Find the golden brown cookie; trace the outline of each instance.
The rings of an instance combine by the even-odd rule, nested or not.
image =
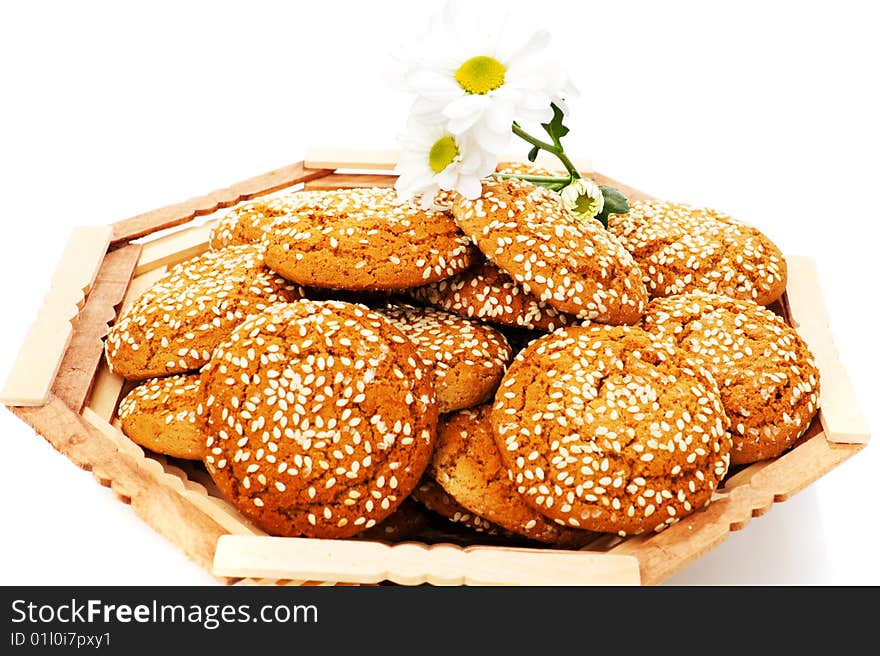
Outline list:
[[[414,345],[383,316],[358,305],[328,301],[301,301],[273,306],[241,323],[215,351],[201,374],[208,436],[205,465],[223,495],[258,526],[272,535],[343,538],[372,527],[389,516],[415,487],[429,461],[433,449],[437,415],[431,372],[422,362]]]
[[[582,529],[626,535],[661,529],[706,505],[728,469],[731,440],[718,388],[709,373],[693,364],[687,352],[652,336],[639,327],[595,325],[560,329],[533,342],[515,358],[496,394],[491,422],[502,459],[524,500],[544,515]]]
[[[568,176],[564,171],[553,170],[530,163],[511,161],[505,161],[497,163],[496,172],[504,174],[524,175],[548,177],[555,177]]]
[[[561,312],[532,294],[526,292],[509,276],[499,268],[484,260],[466,271],[445,280],[411,289],[406,292],[412,298],[462,316],[475,318],[499,324],[551,331],[559,327],[581,322],[575,316]]]
[[[758,229],[741,223],[718,211],[662,201],[639,201],[632,204],[627,214],[609,216],[609,229],[633,255],[640,268],[651,297],[663,297],[698,290],[754,301],[766,306],[779,298],[786,288],[787,270],[785,259],[779,249]]]
[[[392,514],[380,523],[354,536],[359,539],[397,542],[415,538],[424,529],[428,522],[428,516],[427,511],[410,497],[406,497]]]
[[[398,203],[395,189],[370,188],[366,189],[343,189],[327,192],[322,198],[273,223],[269,234],[266,261],[269,266],[283,276],[302,285],[325,288],[359,290],[392,290],[403,289],[447,278],[471,266],[477,251],[446,213],[421,209],[413,205]]]
[[[263,263],[262,248],[255,246],[235,246],[219,251],[206,253],[176,265],[147,291],[129,308],[118,316],[106,339],[105,353],[108,364],[113,372],[127,379],[137,380],[196,370],[207,363],[215,346],[228,336],[232,329],[247,317],[278,301],[298,299],[302,293],[300,289],[272,272]]]
[[[510,532],[495,524],[474,514],[462,506],[446,493],[442,487],[429,477],[424,477],[413,491],[411,497],[420,503],[429,510],[453,523],[461,525],[476,532],[494,536],[513,536]]]
[[[433,368],[438,409],[441,414],[478,405],[491,397],[503,376],[511,355],[511,349],[503,335],[489,326],[438,309],[401,304],[389,304],[379,310],[383,314],[414,343],[426,365]]]
[[[268,198],[260,198],[239,204],[232,208],[212,227],[209,238],[210,249],[217,250],[233,245],[259,243],[264,241],[268,230],[275,219],[289,215],[307,204],[316,202],[328,192],[322,191],[294,191]]]
[[[117,413],[123,433],[136,443],[158,453],[180,458],[202,460],[207,439],[200,422],[196,421],[197,409],[203,402],[199,374],[181,374],[160,378],[150,379],[133,388],[120,402]]]
[[[493,435],[490,421],[491,405],[487,404],[441,417],[434,455],[427,473],[459,504],[476,515],[512,532],[537,541],[568,547],[580,547],[597,536],[591,532],[568,527],[547,518],[528,505],[518,493],[503,464]]]
[[[733,443],[731,464],[744,464],[778,456],[787,449],[807,430],[818,407],[820,386],[819,373],[808,347],[793,328],[773,312],[755,303],[701,292],[692,292],[688,294],[653,300],[649,305],[644,320],[645,330],[690,352],[695,360],[712,373],[718,385],[725,410],[730,420]]]
[[[567,214],[557,193],[524,181],[509,179],[484,181],[482,196],[472,201],[459,196],[452,207],[455,221],[491,262],[505,271],[525,290],[560,311],[602,323],[631,324],[641,319],[648,296],[639,268],[620,242],[596,221],[581,221]]]

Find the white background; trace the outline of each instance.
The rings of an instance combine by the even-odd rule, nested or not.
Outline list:
[[[334,2],[3,3],[0,12],[0,278],[3,282],[0,369],[3,378],[40,303],[71,228],[80,224],[104,224],[189,198],[301,159],[307,147],[317,145],[392,148],[405,119],[410,98],[391,89],[384,75],[390,52],[440,6],[439,2]],[[658,196],[718,207],[759,226],[787,253],[815,256],[839,351],[871,427],[879,425],[876,334],[878,131],[877,65],[880,59],[872,2],[828,2],[509,2],[513,20],[547,26],[582,95],[573,105],[568,151],[591,159],[596,169]],[[4,408],[0,410],[0,584],[207,584],[214,580]],[[880,447],[874,444],[741,531],[670,580],[670,584],[880,584],[877,477]]]

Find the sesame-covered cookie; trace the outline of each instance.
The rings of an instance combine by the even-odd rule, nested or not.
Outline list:
[[[659,338],[665,339],[691,353],[693,358],[712,373],[718,385],[725,410],[730,420],[733,443],[731,458],[732,464],[744,464],[778,456],[792,445],[807,429],[818,407],[820,386],[819,373],[808,347],[793,328],[773,312],[755,303],[701,292],[653,300],[649,305],[644,320],[644,329]]]
[[[469,269],[448,279],[408,290],[407,295],[417,300],[460,315],[499,324],[551,331],[559,327],[579,323],[578,318],[560,311],[532,294],[525,292],[506,272],[484,260]]]
[[[379,310],[383,314],[414,343],[427,366],[433,367],[437,402],[440,414],[478,405],[491,397],[503,376],[511,355],[511,349],[503,335],[489,326],[435,308],[417,307],[405,304],[389,304]]]
[[[516,356],[497,392],[490,420],[502,459],[523,499],[544,515],[576,528],[627,535],[662,529],[709,503],[713,492],[728,470],[731,439],[718,388],[709,373],[689,360],[689,353],[654,337],[638,327],[594,325],[561,329],[536,340]]]
[[[510,531],[536,541],[570,547],[582,546],[596,536],[591,532],[568,527],[547,518],[525,502],[508,476],[507,470],[502,463],[489,420],[492,405],[487,404],[442,417],[438,428],[437,443],[428,473],[456,502],[476,515]]]
[[[239,204],[230,209],[211,229],[209,243],[211,249],[218,250],[228,246],[263,242],[271,225],[277,218],[289,215],[306,205],[320,200],[327,192],[321,190],[315,191],[304,191],[300,190],[277,195],[270,198],[260,198]]]
[[[414,205],[398,203],[395,189],[370,188],[366,189],[341,189],[328,192],[320,199],[274,222],[268,235],[267,264],[281,275],[302,285],[326,288],[357,290],[392,290],[403,289],[447,278],[465,269],[473,263],[477,251],[445,212],[421,209]]]
[[[721,294],[766,305],[778,299],[785,290],[787,278],[786,262],[779,249],[758,229],[742,223],[718,211],[665,201],[647,200],[633,203],[626,215],[609,215],[609,229],[632,254],[639,266],[651,297],[663,297],[696,290]]]
[[[263,264],[263,251],[258,246],[235,246],[219,251],[210,251],[174,266],[171,270],[138,298],[133,305],[119,315],[108,333],[105,346],[106,359],[111,370],[126,379],[137,380],[196,370],[207,363],[215,346],[228,336],[232,329],[247,317],[278,301],[295,300],[301,296],[301,289],[271,271]]]
[[[133,388],[120,402],[117,412],[123,433],[136,443],[153,451],[178,458],[202,460],[207,439],[200,422],[196,421],[197,410],[203,402],[199,374],[181,374],[160,378],[150,379]]]
[[[504,270],[525,290],[560,311],[601,323],[632,324],[640,319],[648,298],[639,267],[620,242],[597,221],[580,221],[567,213],[558,194],[525,181],[509,179],[484,181],[482,196],[472,201],[459,196],[452,207],[455,221],[492,263]]]
[[[437,418],[431,371],[423,364],[415,346],[383,316],[362,306],[338,302],[304,300],[272,306],[242,322],[216,350],[201,373],[208,438],[205,465],[223,495],[258,526],[272,535],[345,538],[376,525],[390,515],[416,486],[431,457]]]
[[[461,525],[476,532],[494,536],[512,537],[513,534],[499,526],[473,513],[462,506],[449,495],[445,491],[437,482],[426,475],[412,492],[412,498],[431,511],[453,523]]]

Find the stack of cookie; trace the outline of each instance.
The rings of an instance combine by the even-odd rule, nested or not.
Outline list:
[[[629,535],[662,529],[708,504],[731,466],[779,456],[805,432],[817,408],[819,375],[803,340],[766,306],[780,297],[786,282],[785,260],[761,232],[714,211],[661,202],[636,202],[627,215],[612,215],[608,228],[569,217],[555,193],[520,180],[490,180],[475,201],[456,197],[450,209],[426,210],[397,203],[394,191],[381,188],[289,193],[238,205],[215,224],[207,253],[177,265],[116,320],[106,341],[106,358],[113,371],[137,384],[119,404],[121,429],[133,440],[156,452],[202,461],[223,495],[254,523],[272,535],[395,540],[413,537],[435,514],[481,535],[577,549],[601,533]]]

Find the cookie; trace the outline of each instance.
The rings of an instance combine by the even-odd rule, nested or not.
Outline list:
[[[491,262],[505,271],[525,290],[560,311],[601,323],[632,324],[640,319],[648,298],[639,268],[620,242],[597,221],[581,221],[567,214],[557,193],[524,181],[509,179],[484,181],[483,196],[472,201],[459,196],[452,207],[455,221]]]
[[[133,388],[120,402],[117,412],[123,433],[136,443],[153,451],[178,458],[202,460],[206,439],[201,423],[196,421],[197,409],[203,401],[199,374],[181,374],[160,378],[150,379]]]
[[[415,538],[424,529],[428,522],[428,515],[422,506],[408,497],[402,502],[392,514],[380,523],[359,533],[355,537],[359,539],[396,542]]]
[[[778,247],[756,228],[741,223],[718,211],[662,201],[639,201],[632,204],[627,214],[609,216],[609,229],[633,255],[640,268],[651,297],[664,297],[696,290],[716,293],[767,305],[778,299],[786,289],[787,273],[786,262]]]
[[[638,327],[593,325],[560,329],[535,341],[515,358],[497,392],[490,420],[502,460],[524,500],[543,515],[576,528],[627,535],[662,529],[709,503],[713,492],[729,468],[731,437],[718,389],[710,373],[694,365],[685,351],[657,339]]]
[[[298,191],[286,193],[269,198],[260,198],[237,205],[230,210],[212,227],[209,237],[210,249],[217,250],[233,245],[251,244],[263,242],[270,226],[277,218],[287,216],[307,204],[317,202],[325,195],[326,191]]]
[[[595,533],[567,527],[548,519],[528,505],[518,493],[503,464],[492,431],[490,420],[491,405],[487,404],[477,408],[467,409],[441,418],[437,434],[437,443],[428,473],[456,502],[476,515],[510,531],[536,541],[567,547],[579,547],[596,537]]]
[[[512,534],[501,527],[474,514],[462,506],[446,493],[442,487],[429,477],[424,477],[412,493],[412,497],[426,508],[453,523],[461,525],[476,532],[494,536],[511,536]]]
[[[505,161],[497,163],[496,170],[497,173],[518,175],[525,175],[547,177],[557,177],[568,176],[564,171],[553,170],[530,163],[511,161]]]
[[[433,451],[437,417],[431,373],[423,364],[414,345],[383,316],[357,304],[304,300],[272,306],[242,322],[216,350],[201,374],[205,398],[204,418],[209,436],[204,460],[208,471],[225,497],[259,527],[272,535],[345,538],[372,527],[391,515],[417,484]]]
[[[358,290],[399,290],[447,278],[465,269],[474,262],[476,250],[446,213],[398,203],[395,189],[370,188],[366,189],[344,189],[327,192],[321,200],[310,204],[273,223],[268,235],[266,263],[281,275],[302,285],[325,288]]]
[[[562,326],[580,323],[576,317],[562,312],[522,289],[514,280],[499,268],[484,260],[464,272],[445,280],[408,290],[406,294],[414,299],[460,315],[499,324],[550,331]]]
[[[818,370],[807,345],[781,317],[756,303],[700,292],[692,292],[688,294],[653,300],[649,305],[644,320],[644,328],[653,335],[674,344],[691,353],[693,358],[712,373],[718,385],[725,411],[731,421],[733,444],[731,459],[732,464],[744,464],[775,457],[785,451],[807,430],[818,407],[820,386]]]
[[[380,310],[402,332],[414,343],[426,365],[433,368],[436,395],[439,413],[445,413],[481,404],[492,396],[505,371],[511,355],[511,349],[503,335],[489,326],[438,309],[401,304],[389,304]]]
[[[264,266],[262,249],[255,246],[236,246],[215,252],[211,251],[176,265],[128,308],[119,315],[108,333],[105,346],[105,356],[111,371],[127,379],[138,380],[197,370],[207,363],[215,346],[227,337],[233,328],[251,314],[257,313],[275,302],[298,299],[302,291]]]

